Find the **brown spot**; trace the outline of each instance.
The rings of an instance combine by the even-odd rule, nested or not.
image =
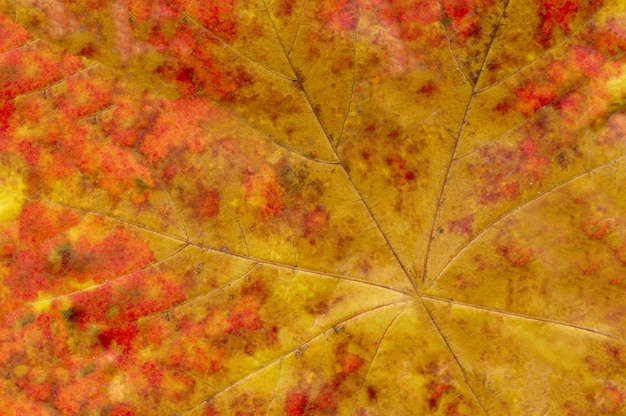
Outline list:
[[[437,88],[433,82],[429,81],[419,89],[420,93],[427,96],[427,97],[431,97],[437,90]]]
[[[371,401],[375,401],[377,397],[377,392],[375,388],[371,386],[368,386],[367,391],[369,400]]]
[[[511,107],[510,103],[506,102],[502,102],[498,104],[497,103],[496,110],[501,114],[506,114],[511,108]]]

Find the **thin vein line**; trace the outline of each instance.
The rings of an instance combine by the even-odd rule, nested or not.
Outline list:
[[[457,251],[455,255],[451,257],[437,274],[427,288],[426,292],[432,287],[454,260],[460,256],[472,243],[491,228],[504,219],[510,216],[537,200],[543,197],[549,196],[551,192],[563,187],[570,183],[579,179],[587,175],[590,175],[601,169],[617,163],[626,157],[626,155],[623,155],[606,162],[591,169],[582,172],[559,183],[552,187],[547,189],[541,193],[536,195],[512,209],[502,214],[483,227],[479,232],[474,235]]]
[[[26,302],[27,305],[34,305],[46,303],[65,297],[68,297],[78,293],[91,291],[132,275],[155,267],[173,257],[186,248],[188,245],[183,245],[167,255],[153,262],[142,267],[113,278],[91,286],[62,294],[51,297],[30,302]]]
[[[472,89],[475,84],[469,77],[463,69],[459,63],[456,55],[453,50],[451,36],[447,25],[442,23],[446,33],[446,37],[449,51],[457,67],[464,77],[468,83],[468,84]],[[445,10],[441,0],[437,0],[440,10],[442,16],[445,16]]]
[[[1,52],[0,51],[0,55],[3,55],[19,49],[24,48],[33,44],[37,42],[42,42],[44,41],[39,38],[31,37],[32,38],[28,40],[20,45]]]
[[[535,58],[524,65],[516,69],[516,70],[500,79],[482,88],[475,91],[476,94],[479,94],[503,82],[521,72],[528,67],[533,65],[536,62],[565,43],[572,41],[575,36],[583,29],[598,15],[602,8],[600,8],[590,16],[585,23],[582,23],[581,26],[569,35],[565,37],[562,41],[556,44],[551,46]]]
[[[248,276],[252,272],[259,269],[259,263],[255,263],[244,272],[230,280],[227,281],[223,284],[221,286],[210,289],[205,292],[196,295],[184,301],[165,310],[141,316],[133,321],[138,321],[149,318],[155,316],[164,315],[168,315],[178,309],[186,305],[194,302],[199,299],[207,296],[214,292],[225,289],[227,287]]]
[[[433,317],[430,311],[426,306],[423,301],[424,294],[419,299],[432,324],[433,324],[441,339],[457,364],[463,375],[465,383],[472,394],[482,409],[485,415],[489,413],[488,412],[481,400],[471,385],[467,374],[459,359],[453,350],[449,342],[443,333],[441,329]]]
[[[20,196],[27,200],[40,202],[61,207],[112,220],[134,227],[145,230],[168,239],[199,248],[205,251],[229,257],[233,257],[241,259],[271,266],[282,269],[286,269],[298,272],[311,274],[348,281],[381,288],[399,293],[405,295],[411,294],[404,289],[398,288],[373,281],[369,281],[352,277],[293,265],[289,265],[269,260],[231,252],[225,249],[219,249],[207,246],[203,244],[191,241],[182,237],[170,234],[112,215],[93,210],[73,207],[66,204],[29,197]]]
[[[359,197],[369,216],[376,226],[380,234],[399,265],[410,282],[415,292],[417,292],[417,284],[408,269],[401,260],[396,250],[384,232],[382,227],[374,215],[369,205],[351,177],[345,165],[345,163],[339,154],[327,130],[321,120],[319,116],[314,110],[311,99],[301,82],[298,81],[300,88],[314,118],[325,136],[327,141],[346,176],[354,191]],[[298,72],[290,58],[287,55],[282,43],[283,50],[294,73]],[[357,22],[355,27],[359,26],[360,15],[358,15],[358,6],[352,2],[357,14]],[[276,29],[272,20],[272,26]]]
[[[296,43],[299,36],[300,29],[303,15],[306,8],[307,2],[307,0],[303,0],[303,4],[299,14],[296,28],[296,32],[294,36],[291,44],[288,51],[287,51],[286,55],[289,59],[289,57],[294,48]]]
[[[431,300],[437,302],[450,304],[495,314],[501,315],[537,322],[546,323],[578,330],[611,339],[617,341],[623,342],[624,339],[610,333],[587,327],[570,323],[563,321],[540,317],[532,315],[516,312],[480,305],[468,303],[451,299],[448,299],[433,295],[423,294],[421,298]]]
[[[422,284],[425,284],[427,280],[428,266],[434,234],[435,226],[439,217],[444,197],[445,190],[450,177],[452,165],[453,165],[460,140],[465,126],[465,122],[475,96],[476,96],[475,85],[473,85],[472,90],[463,114],[459,128],[457,132],[454,145],[450,155],[450,159],[447,164],[442,184],[437,201],[437,205],[433,215],[429,233],[429,237],[423,264],[422,275]],[[488,55],[508,6],[510,0],[506,0],[501,14],[495,25],[494,31],[487,48],[488,52],[484,56],[478,72],[480,78]]]
[[[321,159],[306,155],[299,152],[298,150],[294,149],[279,141],[275,137],[250,123],[245,117],[238,113],[233,111],[232,114],[236,116],[238,120],[239,120],[265,137],[277,146],[300,157],[314,162],[332,165],[337,165],[340,163],[335,160],[329,160]],[[201,94],[205,99],[209,100],[222,107],[224,107],[223,103],[211,97],[202,90]],[[208,133],[208,131],[205,127],[201,127],[201,129]]]
[[[248,61],[270,73],[287,80],[294,81],[294,78],[293,78],[274,70],[250,57],[236,48],[202,24],[198,21],[192,16],[186,14],[184,18],[192,22],[198,26],[205,31],[216,40],[237,54],[243,57]]]
[[[241,378],[232,382],[216,391],[212,393],[209,397],[205,398],[187,411],[188,412],[192,411],[200,406],[208,400],[213,398],[239,383],[253,376],[276,363],[284,359],[285,357],[295,353],[304,345],[308,344],[314,341],[318,338],[325,335],[330,331],[339,323],[346,323],[360,316],[375,312],[381,309],[396,305],[405,304],[407,300],[403,300],[380,305],[365,311],[359,311],[343,319],[339,320],[320,333],[309,338],[297,344],[294,348],[282,353],[277,357],[267,362],[251,372],[245,375]]]
[[[378,356],[381,347],[385,339],[387,334],[393,325],[407,310],[401,310],[396,317],[395,316],[385,329],[382,335],[380,340],[377,345],[374,353],[366,371],[365,375],[363,376],[363,380],[356,394],[351,413],[354,413],[354,409],[356,408],[357,402],[361,392],[366,382],[372,368],[375,360]]]
[[[264,416],[268,416],[275,398],[276,396],[276,391],[278,387],[279,382],[282,371],[283,359],[281,358],[279,362],[279,366],[278,373],[277,375],[275,384],[272,390],[272,396],[268,405],[267,410]]]
[[[360,17],[357,21],[355,29],[354,42],[353,66],[352,75],[352,83],[348,100],[348,104],[340,130],[337,138],[337,142],[330,144],[335,148],[337,148],[341,140],[350,112],[352,108],[354,92],[356,84],[357,57],[358,37],[360,22]]]

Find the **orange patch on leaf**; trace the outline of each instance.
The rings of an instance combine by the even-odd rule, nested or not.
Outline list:
[[[284,207],[282,198],[284,190],[277,180],[274,168],[270,166],[264,166],[259,173],[247,172],[243,182],[246,195],[246,200],[250,205],[260,208],[262,217],[271,217],[279,215],[282,211]]]
[[[603,238],[606,234],[612,230],[614,226],[614,222],[612,219],[591,217],[586,219],[583,224],[583,230],[590,238],[595,240]]]
[[[210,31],[224,40],[229,42],[235,40],[237,31],[236,28],[236,17],[234,11],[234,0],[206,1],[198,0],[193,2],[189,9],[190,14],[197,17],[200,22]]]
[[[209,188],[201,198],[198,204],[194,207],[197,214],[199,214],[201,217],[208,218],[216,216],[219,212],[220,194],[218,190],[214,188]]]
[[[291,391],[287,394],[284,407],[285,412],[287,416],[300,416],[304,415],[305,411],[308,401],[308,395],[300,392]]]
[[[346,377],[358,370],[362,366],[364,362],[363,358],[355,354],[349,353],[347,349],[346,345],[341,345],[337,350],[336,354],[337,358],[337,362],[341,369],[340,373],[342,377]]]
[[[557,92],[555,87],[551,85],[532,85],[528,83],[526,85],[515,90],[513,93],[518,100],[517,107],[520,112],[527,117],[529,117],[541,108],[555,100],[557,96]]]
[[[255,297],[251,295],[244,295],[239,300],[235,306],[231,309],[227,320],[229,326],[226,330],[227,333],[231,333],[240,329],[246,329],[257,330],[262,328],[263,324],[259,315],[259,305]]]

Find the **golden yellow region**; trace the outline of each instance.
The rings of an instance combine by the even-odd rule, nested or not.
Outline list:
[[[0,167],[0,222],[10,221],[16,218],[19,214],[25,201],[25,195],[24,193],[26,186],[21,175],[13,167],[2,164]]]

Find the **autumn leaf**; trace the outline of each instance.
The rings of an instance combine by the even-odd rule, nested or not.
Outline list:
[[[0,0],[0,129],[0,413],[10,415],[290,415],[618,415],[626,413],[626,2],[603,0],[250,0],[66,1]]]

